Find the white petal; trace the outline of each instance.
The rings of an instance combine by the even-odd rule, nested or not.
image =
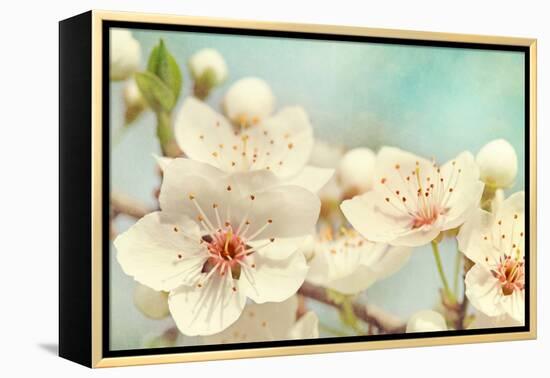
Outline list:
[[[285,260],[274,260],[268,259],[258,254],[253,254],[254,258],[255,268],[251,268],[248,274],[241,273],[241,277],[239,281],[240,287],[243,292],[257,303],[272,302],[280,302],[295,294],[304,281],[307,273],[308,268],[303,253],[297,253]]]
[[[249,213],[250,229],[247,233],[247,237],[252,240],[257,240],[273,238],[283,238],[301,236],[310,234],[316,223],[320,212],[320,201],[313,193],[297,186],[278,186],[255,194],[254,204]],[[266,222],[270,222],[267,226]],[[260,231],[263,227],[264,231]]]
[[[446,193],[442,203],[449,209],[445,217],[445,221],[444,230],[452,229],[461,225],[475,209],[479,207],[480,200],[483,192],[484,185],[479,179],[479,170],[470,152],[463,152],[454,159],[441,167],[441,174],[445,181],[446,185]],[[449,192],[452,187],[453,191]]]
[[[480,264],[486,264],[486,257],[492,262],[497,261],[502,253],[493,247],[492,232],[492,227],[495,220],[492,214],[478,208],[462,226],[457,236],[458,245],[460,250],[471,260]]]
[[[524,325],[525,319],[525,290],[520,290],[522,291],[515,290],[511,295],[505,296],[501,299],[501,305],[506,314],[519,323]]]
[[[200,236],[197,225],[187,218],[174,216],[159,212],[155,212],[145,216],[137,222],[127,231],[117,237],[114,242],[117,253],[117,258],[124,272],[128,275],[132,276],[139,282],[156,290],[163,290],[167,291],[175,288],[182,284],[188,284],[190,279],[200,272],[207,257],[207,251],[199,242]]]
[[[375,272],[374,273],[370,267],[359,265],[350,274],[338,279],[333,280],[329,280],[325,286],[346,295],[356,294],[369,288],[372,284],[376,282],[377,276]]]
[[[512,245],[517,244],[516,252],[519,248],[520,253],[519,258],[524,257],[525,250],[524,246],[525,240],[525,195],[523,191],[513,194],[502,202],[495,216],[496,223],[493,224],[493,237],[499,240],[502,252],[508,252],[512,250]],[[505,235],[505,239],[501,239],[503,234]],[[502,224],[497,224],[499,220]]]
[[[280,303],[248,304],[237,321],[223,332],[204,338],[204,344],[220,344],[245,342],[269,341],[286,339],[289,332],[295,321],[298,304],[297,297],[293,296],[288,299]]]
[[[385,146],[380,149],[377,156],[375,169],[377,177],[375,178],[374,185],[377,186],[381,185],[380,179],[386,178],[388,186],[392,187],[395,185],[402,185],[404,177],[400,175],[409,175],[419,167],[420,172],[431,172],[433,168],[433,164],[429,160],[398,148]],[[395,169],[398,165],[399,169]]]
[[[242,143],[238,137],[234,135],[233,128],[226,118],[216,112],[205,103],[193,97],[189,97],[185,99],[176,119],[174,132],[177,143],[182,150],[189,158],[202,162],[208,163],[225,171],[232,171],[231,161],[236,160],[232,157],[237,154],[231,151],[234,144],[240,146]]]
[[[208,220],[214,228],[219,227],[217,223],[216,208],[222,223],[226,221],[230,222],[236,231],[247,219],[249,223],[245,237],[249,240],[256,240],[285,237],[293,237],[309,234],[313,228],[318,218],[320,207],[319,199],[312,193],[296,186],[275,186],[277,181],[274,175],[266,171],[258,171],[228,175],[208,165],[186,159],[175,159],[164,172],[164,178],[159,198],[161,209],[175,209],[196,220],[200,216]]]
[[[286,259],[299,250],[308,236],[299,236],[301,237],[289,238],[276,238],[272,241],[267,239],[254,240],[247,243],[250,247],[258,248],[257,253],[267,258],[276,260],[281,259]]]
[[[314,339],[319,337],[319,320],[317,316],[314,312],[310,311],[303,315],[295,324],[291,329],[288,335],[290,339],[300,340],[309,339]]]
[[[303,108],[295,106],[281,109],[276,115],[266,120],[256,127],[252,127],[247,133],[250,137],[250,148],[253,152],[257,148],[258,159],[258,163],[255,165],[256,169],[267,168],[271,170],[279,177],[287,179],[296,175],[304,168],[308,161],[313,147],[313,129],[307,114]]]
[[[428,243],[438,235],[440,230],[436,224],[429,226],[425,226],[414,229],[410,228],[410,218],[400,215],[386,203],[385,198],[375,191],[371,191],[343,202],[340,207],[348,222],[363,236],[370,241],[385,243],[398,246],[419,246]]]
[[[307,281],[319,286],[326,286],[330,280],[329,275],[329,271],[330,267],[327,254],[325,248],[322,247],[322,243],[314,242],[313,247],[313,255],[311,259],[308,263],[309,268],[306,279]]]
[[[134,303],[139,310],[146,316],[152,319],[162,319],[168,316],[170,313],[168,306],[168,293],[164,291],[157,291],[152,289],[147,286],[138,283],[134,291]]]
[[[489,316],[497,316],[501,315],[505,312],[500,305],[500,301],[502,294],[502,290],[498,280],[493,277],[489,270],[482,267],[481,264],[475,264],[468,272],[465,277],[466,291],[466,295],[475,308]]]
[[[321,168],[310,166],[305,166],[303,170],[291,179],[286,181],[286,184],[299,186],[312,192],[317,193],[320,189],[324,187],[334,174],[334,169]]]
[[[213,277],[205,283],[203,287],[191,286],[184,286],[180,287],[171,293],[169,297],[169,307],[173,318],[179,330],[184,334],[189,336],[202,335],[209,335],[217,333],[225,329],[235,322],[242,312],[246,302],[246,298],[242,292],[238,289],[237,284],[228,274],[222,277],[215,273]],[[237,287],[236,291],[232,290]]]
[[[445,320],[441,314],[437,312],[430,310],[424,310],[416,313],[412,315],[407,324],[406,331],[407,333],[418,332],[428,332],[443,331],[447,330],[447,326]]]
[[[315,139],[314,143],[310,157],[309,164],[320,167],[325,168],[337,168],[341,159],[344,155],[344,151],[343,147],[336,145],[331,144],[323,140]]]
[[[411,248],[407,247],[395,247],[382,244],[378,244],[370,243],[374,245],[370,253],[363,253],[362,264],[369,266],[376,275],[378,280],[386,278],[398,272],[409,260],[411,253]]]

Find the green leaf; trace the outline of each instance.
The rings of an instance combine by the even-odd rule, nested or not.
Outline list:
[[[175,59],[166,47],[163,40],[161,39],[158,45],[154,47],[149,57],[147,70],[160,78],[160,80],[170,88],[176,100],[179,96],[182,84],[182,78],[181,71]]]
[[[152,73],[147,71],[134,74],[137,85],[148,104],[155,112],[165,111],[170,112],[175,105],[176,98],[173,92],[159,77]]]

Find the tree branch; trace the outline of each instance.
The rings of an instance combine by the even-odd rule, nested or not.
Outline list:
[[[111,192],[111,208],[114,216],[119,214],[123,214],[139,219],[152,211],[144,205],[125,195],[120,193]]]
[[[366,323],[373,326],[383,333],[388,334],[404,333],[406,326],[398,319],[394,316],[386,313],[382,310],[371,306],[364,305],[357,303],[353,303],[353,311],[357,317]],[[327,294],[325,289],[305,282],[299,290],[298,293],[306,297],[323,303],[338,309],[342,309],[342,306],[331,299]]]

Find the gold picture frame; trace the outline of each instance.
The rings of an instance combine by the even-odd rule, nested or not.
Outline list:
[[[100,11],[95,10],[61,23],[61,60],[68,59],[77,43],[71,39],[77,31],[85,32],[85,40],[89,40],[90,76],[83,93],[89,89],[91,102],[79,105],[89,109],[89,114],[61,117],[61,140],[66,129],[63,123],[72,120],[89,120],[91,133],[81,136],[89,146],[91,154],[83,161],[90,162],[89,179],[84,185],[91,184],[89,205],[90,222],[78,230],[71,229],[68,220],[60,230],[62,239],[70,231],[88,234],[90,245],[80,245],[88,251],[83,260],[74,261],[61,250],[60,314],[70,312],[69,303],[62,297],[71,297],[74,293],[68,286],[70,277],[66,275],[69,269],[88,272],[83,279],[90,279],[90,295],[84,298],[90,303],[83,308],[90,313],[80,324],[68,326],[67,317],[60,315],[60,351],[62,356],[92,367],[105,367],[274,356],[426,346],[535,339],[537,334],[536,253],[537,173],[536,164],[537,80],[536,65],[537,43],[536,39],[413,31],[325,25],[264,22],[167,15]],[[105,197],[104,126],[105,121],[103,92],[105,83],[104,44],[104,28],[108,22],[125,22],[138,24],[145,28],[149,25],[179,25],[265,31],[362,37],[448,43],[513,46],[524,48],[528,57],[526,84],[529,88],[528,97],[528,144],[529,170],[525,185],[529,187],[529,257],[528,330],[520,332],[464,334],[448,336],[414,337],[383,340],[287,346],[273,346],[250,349],[237,349],[122,356],[106,356],[104,352],[105,339],[103,310],[104,300],[104,239],[106,212],[104,204]],[[77,332],[90,332],[89,338],[90,348],[82,352],[71,352]],[[79,98],[69,99],[61,94],[60,107],[62,114],[71,101],[83,101]],[[68,206],[79,198],[66,192],[65,204],[61,203],[61,207]],[[67,156],[62,151],[60,160],[62,167]],[[61,92],[65,89],[64,85],[69,79],[61,79]],[[61,76],[65,74],[61,63]],[[62,209],[60,219],[65,214]],[[85,328],[87,321],[90,328]]]

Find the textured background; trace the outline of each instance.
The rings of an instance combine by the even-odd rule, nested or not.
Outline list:
[[[481,146],[496,138],[504,138],[511,142],[518,154],[520,169],[514,191],[523,189],[524,133],[524,61],[522,53],[468,49],[459,49],[259,37],[237,36],[214,34],[133,30],[134,37],[141,43],[143,67],[153,46],[162,38],[180,65],[185,76],[180,104],[193,88],[186,62],[191,55],[202,48],[213,47],[222,53],[229,68],[229,79],[211,95],[208,102],[218,108],[226,90],[234,81],[247,76],[258,76],[269,82],[277,98],[277,107],[297,104],[303,106],[310,116],[316,137],[346,147],[367,146],[377,150],[381,145],[395,145],[427,157],[435,157],[441,164],[467,149],[475,155]],[[112,149],[112,188],[154,205],[152,193],[159,182],[152,153],[160,153],[155,134],[153,114],[149,112],[130,128]],[[415,250],[409,263],[398,274],[377,283],[368,290],[369,303],[382,307],[405,320],[414,312],[433,307],[438,300],[440,281],[429,245]],[[166,328],[171,320],[159,322],[147,319],[134,307],[132,301],[133,279],[122,272],[112,252],[111,294],[112,298],[112,349],[140,348],[144,339]],[[114,135],[123,120],[122,84],[112,83],[111,126]],[[335,329],[340,323],[337,313],[329,307],[310,303],[323,322]],[[448,278],[452,280],[456,246],[453,241],[446,241],[441,247]],[[124,219],[116,223],[121,232],[133,222]],[[195,343],[195,339],[183,338],[184,344]]]

